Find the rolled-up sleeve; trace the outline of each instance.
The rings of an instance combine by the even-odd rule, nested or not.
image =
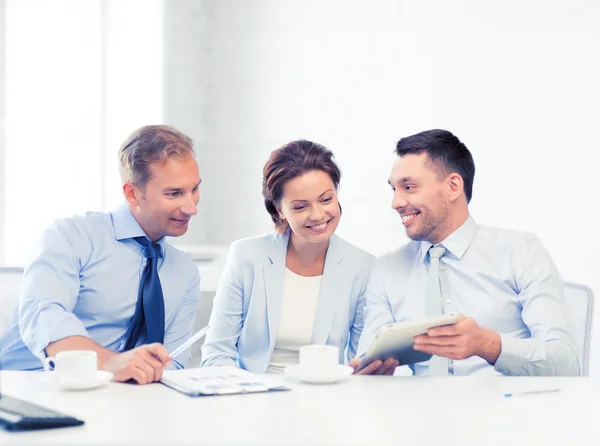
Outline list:
[[[85,241],[75,229],[64,222],[57,222],[44,232],[33,260],[25,271],[19,297],[18,316],[20,334],[24,342],[34,355],[43,360],[45,356],[44,351],[48,344],[72,336],[90,337],[83,323],[72,313],[79,295],[80,281],[80,251],[85,248]]]
[[[511,255],[511,265],[518,289],[523,321],[531,333],[531,338],[522,339],[501,335],[501,352],[494,366],[497,371],[506,375],[561,376],[578,376],[580,372],[580,364],[573,334],[574,325],[570,318],[570,314],[565,301],[563,289],[564,284],[549,254],[537,237],[528,233],[526,238]]]

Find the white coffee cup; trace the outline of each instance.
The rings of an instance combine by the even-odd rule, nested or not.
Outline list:
[[[337,346],[329,345],[306,345],[299,348],[299,357],[300,367],[303,374],[309,376],[335,376],[338,372],[339,351]]]
[[[51,357],[47,357],[44,362],[44,368],[47,373],[51,374],[52,377],[64,382],[75,382],[92,381],[96,379],[97,375],[97,352],[90,350],[74,350],[70,351],[62,351]]]

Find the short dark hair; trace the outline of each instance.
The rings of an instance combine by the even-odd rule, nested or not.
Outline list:
[[[475,172],[475,165],[471,154],[465,145],[457,137],[447,130],[433,129],[402,138],[398,142],[396,148],[396,153],[399,157],[409,154],[418,154],[426,152],[434,165],[437,169],[440,176],[446,176],[452,173],[457,173],[463,178],[464,184],[464,190],[468,204],[471,200],[473,184]]]
[[[281,218],[277,209],[282,196],[285,183],[308,172],[318,170],[328,174],[337,190],[341,179],[341,172],[333,158],[333,153],[322,145],[306,140],[298,140],[289,143],[272,152],[263,170],[262,192],[265,206],[275,225],[275,229],[280,233],[286,232],[289,226],[287,222]]]

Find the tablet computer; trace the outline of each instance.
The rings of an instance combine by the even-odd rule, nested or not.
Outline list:
[[[453,324],[460,318],[458,313],[453,312],[449,314],[434,316],[423,319],[387,324],[382,326],[356,370],[357,373],[372,362],[379,359],[382,360],[392,357],[398,360],[400,365],[404,365],[417,363],[429,360],[432,355],[427,353],[418,351],[413,349],[413,338],[418,335],[426,334],[429,329],[440,326]]]

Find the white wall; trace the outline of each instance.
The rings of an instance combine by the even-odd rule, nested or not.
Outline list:
[[[600,67],[597,44],[600,40],[600,3],[592,1],[392,1],[205,1],[183,0],[165,2],[165,119],[196,138],[203,181],[200,214],[182,243],[223,243],[270,229],[270,221],[261,201],[261,170],[269,152],[286,142],[303,136],[331,147],[343,171],[340,197],[345,211],[338,233],[358,245],[379,255],[406,240],[398,218],[390,208],[391,194],[386,183],[396,139],[431,127],[452,130],[472,150],[477,168],[471,212],[479,223],[536,232],[550,251],[565,279],[587,283],[600,295],[595,253],[600,247],[595,234],[595,193],[600,186],[595,167],[599,159],[597,138]],[[600,349],[594,349],[593,374],[600,377]],[[596,317],[596,341],[600,343],[600,317]]]
[[[6,140],[0,126],[0,264],[21,265],[26,263],[32,242],[54,219],[88,211],[112,209],[123,200],[118,171],[118,148],[127,135],[142,125],[162,122],[163,26],[162,0],[1,0],[0,33],[6,40],[0,43],[0,62],[5,61],[0,70],[0,92],[6,80],[6,98],[0,96],[0,124],[6,123]]]
[[[105,80],[104,95],[105,146],[103,150],[103,161],[105,168],[105,182],[103,210],[112,210],[123,201],[123,196],[118,167],[118,149],[127,136],[134,130],[144,125],[162,123],[163,117],[163,0],[101,0],[105,10],[105,39],[104,70]]]
[[[36,0],[12,0],[6,2],[6,155],[6,193],[1,197],[5,202],[6,220],[5,260],[13,264],[23,264],[31,242],[56,218],[99,208],[102,177],[97,167],[101,158],[101,91],[102,65],[98,55],[102,46],[101,31],[102,25],[100,4],[96,1],[63,0],[52,2]]]

